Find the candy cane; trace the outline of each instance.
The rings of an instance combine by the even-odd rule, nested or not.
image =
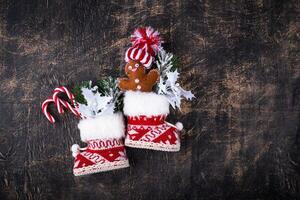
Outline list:
[[[63,87],[58,87],[54,89],[54,92],[58,92],[57,91],[61,92],[66,93],[68,97],[72,102],[73,104],[74,99],[74,95],[66,88],[62,86]]]
[[[77,109],[72,106],[71,105],[69,102],[59,99],[59,103],[60,103],[74,114],[74,115],[79,116],[80,116],[80,114],[77,110]]]
[[[42,104],[42,110],[47,119],[52,123],[55,123],[55,119],[54,118],[47,110],[49,104],[55,101],[51,98],[53,97],[49,97],[49,98],[45,100]]]
[[[74,95],[66,88],[62,86],[63,87],[58,87],[54,89],[53,95],[53,99],[55,103],[56,104],[57,104],[59,111],[63,112],[63,110],[60,106],[60,103],[65,107],[71,111],[74,115],[79,116],[80,116],[80,114],[77,110],[77,106]],[[58,95],[60,92],[65,93],[67,95],[71,102],[71,105],[69,102],[62,100],[58,98]],[[59,103],[58,101],[57,99],[59,99]]]
[[[64,112],[63,107],[67,108],[69,110],[76,116],[81,117],[81,115],[78,111],[77,109],[77,105],[73,94],[66,88],[62,86],[63,87],[58,87],[54,89],[53,93],[52,98],[50,97],[43,102],[42,106],[42,110],[48,120],[52,123],[56,122],[55,121],[54,117],[47,111],[48,106],[50,103],[54,103],[56,106],[59,113],[61,114]],[[60,93],[64,93],[67,95],[71,102],[71,104],[67,101],[65,101],[59,98],[58,95]]]
[[[58,96],[59,93],[65,93],[71,101],[72,105],[76,106],[73,104],[75,104],[74,99],[74,95],[70,92],[69,91],[67,88],[63,87],[58,87],[54,89],[53,94],[53,99],[55,104],[56,104],[58,112],[61,114],[64,112],[62,106],[61,108],[60,100]],[[64,104],[63,104],[66,108],[70,109],[71,106],[67,106]],[[76,114],[71,110],[76,116],[78,114]]]
[[[74,95],[70,92],[69,91],[67,88],[63,87],[58,87],[54,89],[53,98],[54,101],[57,107],[59,113],[63,113],[63,107],[62,109],[61,104],[72,112],[74,115],[79,116],[80,116],[80,114],[77,110],[77,109],[74,109],[74,107],[76,108],[76,103],[74,99]],[[69,103],[58,98],[58,94],[61,93],[61,92],[66,94],[71,101],[71,106]]]

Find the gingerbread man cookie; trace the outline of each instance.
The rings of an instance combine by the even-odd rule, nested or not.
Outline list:
[[[125,60],[127,63],[125,67],[125,71],[128,77],[119,79],[119,88],[124,91],[128,90],[146,92],[152,92],[153,87],[159,79],[159,71],[150,68],[153,63],[156,55],[161,46],[162,41],[157,31],[150,27],[136,29],[131,37],[132,47],[128,48],[125,54]]]
[[[128,78],[123,78],[119,79],[119,84],[118,84],[120,89],[125,91],[127,90],[138,91],[147,92],[151,92],[153,87],[156,83],[157,82],[159,77],[159,73],[157,70],[153,69],[146,73],[146,69],[140,62],[132,60],[131,60],[126,64],[125,69],[125,71]]]

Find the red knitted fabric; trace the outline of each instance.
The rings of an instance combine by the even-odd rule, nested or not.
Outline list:
[[[81,152],[77,154],[75,158],[73,172],[75,176],[95,173],[103,171],[107,171],[122,168],[129,167],[129,164],[124,145],[122,140],[112,139],[102,140],[99,139],[95,140],[89,140],[87,148]]]
[[[149,149],[165,151],[180,151],[180,143],[179,132],[175,126],[165,121],[165,115],[160,115],[158,116],[147,117],[145,116],[128,116],[127,134],[125,140],[125,145],[132,147]]]

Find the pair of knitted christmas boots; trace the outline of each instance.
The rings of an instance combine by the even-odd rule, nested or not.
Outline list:
[[[149,93],[136,91],[126,91],[124,99],[124,114],[127,118],[127,128],[125,128],[125,122],[122,113],[104,114],[92,119],[83,119],[79,122],[78,127],[80,131],[81,140],[87,144],[87,148],[81,148],[77,145],[72,145],[73,156],[75,157],[73,173],[76,176],[129,167],[129,163],[126,153],[125,146],[128,147],[166,151],[179,151],[180,145],[179,130],[183,129],[180,123],[175,126],[165,121],[166,118],[169,113],[169,104],[165,96],[153,93]]]
[[[162,42],[158,32],[149,27],[136,29],[131,37],[132,46],[125,52],[125,60],[127,63],[125,67],[126,78],[120,78],[116,84],[123,95],[123,112],[127,119],[127,127],[125,130],[122,114],[119,113],[105,112],[101,108],[101,114],[91,119],[82,119],[78,126],[80,130],[81,139],[89,145],[85,149],[80,149],[78,145],[72,147],[74,158],[75,156],[74,175],[80,175],[93,173],[115,169],[128,167],[129,165],[124,145],[129,147],[165,151],[179,151],[180,147],[180,141],[179,132],[183,127],[182,123],[171,124],[165,121],[169,111],[170,102],[173,107],[180,106],[181,96],[188,99],[194,97],[191,93],[182,89],[176,82],[179,74],[174,68],[173,55],[165,52],[161,46]],[[96,90],[100,88],[97,86]]]
[[[42,105],[42,109],[49,122],[54,123],[55,119],[47,110],[47,106],[50,102],[55,104],[59,113],[64,113],[64,108],[70,111],[81,119],[78,125],[80,132],[81,140],[88,145],[82,149],[78,144],[73,145],[71,149],[75,158],[73,171],[76,176],[129,167],[129,163],[126,153],[125,147],[129,147],[165,151],[174,152],[180,150],[180,141],[179,132],[183,127],[182,123],[171,124],[165,121],[168,114],[170,105],[174,108],[180,108],[182,96],[188,100],[194,97],[192,93],[183,89],[177,81],[179,74],[176,69],[178,64],[171,53],[167,53],[161,45],[162,41],[157,31],[155,31],[150,27],[136,29],[131,37],[131,42],[132,46],[125,52],[125,59],[126,63],[125,68],[126,78],[100,80],[95,83],[90,82],[84,82],[79,86],[73,88],[72,93],[64,87],[59,87],[54,90],[53,96],[44,101]],[[60,97],[60,93],[64,93],[67,98]]]

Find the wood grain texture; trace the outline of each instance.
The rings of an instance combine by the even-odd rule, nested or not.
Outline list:
[[[300,56],[299,52],[300,14],[300,1],[277,0],[223,1],[214,0],[184,1],[110,1],[44,0],[40,1],[26,0],[0,0],[0,186],[0,199],[268,199],[300,199]],[[40,105],[55,86],[62,85],[70,86],[83,80],[98,79],[111,75],[116,77],[124,76],[124,54],[129,42],[129,36],[134,28],[142,25],[151,25],[160,31],[166,42],[165,47],[176,54],[181,60],[181,82],[184,87],[192,90],[198,98],[191,103],[184,102],[182,112],[172,113],[169,121],[174,122],[178,119],[184,123],[185,129],[182,135],[182,147],[180,153],[170,153],[133,149],[128,149],[131,168],[77,178],[72,175],[73,162],[69,149],[72,144],[80,141],[79,132],[76,128],[77,120],[70,114],[65,115],[53,127],[40,112]]]

